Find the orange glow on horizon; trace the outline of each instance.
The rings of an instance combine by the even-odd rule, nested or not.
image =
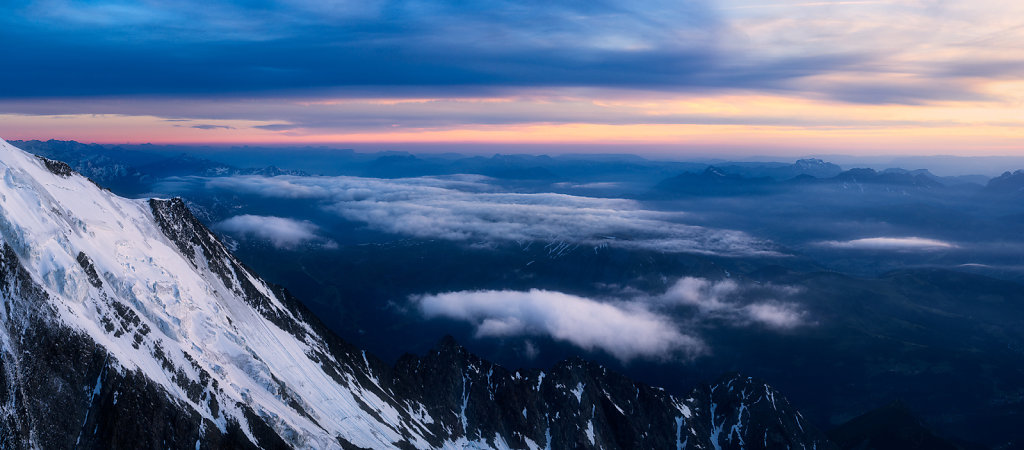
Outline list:
[[[337,129],[326,126],[319,128],[265,129],[260,126],[290,124],[282,120],[171,119],[145,115],[0,115],[0,137],[7,139],[62,139],[114,144],[265,145],[434,144],[568,145],[669,148],[681,153],[722,151],[734,154],[803,154],[812,153],[895,154],[1024,155],[1024,82],[999,82],[977,87],[989,97],[984,99],[916,105],[896,104],[855,104],[794,96],[741,93],[714,95],[681,95],[658,98],[650,94],[624,95],[619,91],[591,98],[582,95],[554,97],[532,96],[471,99],[381,99],[275,100],[259,105],[271,110],[278,105],[320,115],[374,113],[384,116],[429,117],[433,111],[453,116],[451,124],[432,127],[405,125]],[[494,124],[461,123],[455,120],[512,111],[523,117],[575,117],[620,119],[628,123],[546,122]]]

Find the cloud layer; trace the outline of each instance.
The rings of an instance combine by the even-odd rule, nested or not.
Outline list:
[[[245,176],[209,179],[208,188],[272,197],[316,199],[323,202],[325,208],[349,220],[365,223],[378,230],[417,237],[473,242],[534,242],[592,246],[606,245],[664,252],[685,252],[724,255],[777,255],[770,244],[738,231],[707,228],[680,223],[686,214],[651,211],[630,200],[593,198],[550,193],[534,194],[500,192],[483,177],[471,176],[436,178],[430,177],[390,180],[350,177],[279,177],[269,178]]]
[[[699,278],[686,277],[679,280],[664,293],[657,295],[638,294],[624,300],[612,301],[595,299],[544,290],[515,291],[505,290],[465,291],[413,296],[409,298],[425,318],[440,317],[468,322],[475,327],[477,337],[511,337],[542,336],[570,343],[588,351],[602,350],[624,362],[637,358],[654,359],[693,358],[712,350],[699,335],[699,329],[712,324],[735,328],[758,326],[771,330],[787,330],[809,325],[806,312],[797,305],[784,300],[800,291],[796,288],[787,286],[740,284],[730,280],[716,281]],[[681,313],[680,307],[693,308]]]
[[[309,222],[271,216],[239,215],[217,223],[214,227],[231,234],[254,237],[269,240],[275,247],[290,249],[305,243],[322,240],[317,234],[318,227]]]
[[[747,284],[742,285],[732,280],[714,281],[702,278],[684,277],[671,286],[664,294],[655,298],[658,303],[696,307],[699,316],[720,319],[733,326],[744,326],[756,324],[778,329],[788,329],[806,325],[805,314],[798,306],[781,300],[800,292],[796,287],[784,286]]]
[[[690,358],[704,352],[704,345],[698,338],[681,333],[667,318],[647,311],[637,305],[620,306],[558,292],[534,289],[529,291],[468,291],[419,296],[412,298],[426,317],[442,317],[467,321],[475,324],[477,337],[496,337],[542,335],[573,344],[587,350],[603,350],[624,362],[640,357],[663,359],[680,353]]]
[[[917,237],[874,237],[843,241],[830,241],[822,242],[821,245],[836,248],[844,249],[867,250],[912,251],[928,251],[950,249],[956,248],[956,245],[949,242],[939,240]]]

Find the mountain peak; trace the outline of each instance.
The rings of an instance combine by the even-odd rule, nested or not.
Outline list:
[[[441,353],[461,353],[467,350],[460,344],[457,341],[452,335],[446,333],[438,342],[435,347],[436,350]]]
[[[809,168],[829,165],[832,163],[828,163],[821,159],[815,158],[803,158],[805,159],[800,159],[795,162],[795,165],[802,168]]]
[[[868,412],[851,420],[828,432],[828,436],[843,448],[871,448],[883,450],[893,449],[908,450],[957,450],[958,446],[935,435],[922,424],[905,404],[898,400],[877,409]]]
[[[985,188],[986,192],[997,194],[1011,194],[1018,195],[1024,192],[1024,170],[1016,170],[1015,172],[1007,171],[998,177],[989,180]]]
[[[712,165],[707,167],[703,173],[704,175],[709,176],[725,177],[727,175],[722,170]]]
[[[66,178],[76,173],[68,164],[63,162],[49,159],[38,155],[36,156],[51,173]]]

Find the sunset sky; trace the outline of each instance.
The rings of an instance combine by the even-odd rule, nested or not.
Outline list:
[[[672,155],[935,154],[976,155],[1024,155],[1024,1],[1006,0],[783,1],[779,0],[665,1],[246,0],[225,1],[7,0],[0,8],[0,137],[7,139],[69,139],[99,143],[316,144],[370,149],[479,148],[609,151]]]

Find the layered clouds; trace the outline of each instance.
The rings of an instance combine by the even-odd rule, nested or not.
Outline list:
[[[1024,36],[1014,20],[1024,9],[1006,2],[980,1],[963,4],[933,1],[768,3],[746,0],[708,1],[493,2],[459,3],[442,0],[403,0],[380,2],[270,0],[258,2],[231,0],[211,4],[194,0],[132,4],[121,1],[32,0],[11,2],[0,19],[0,34],[9,47],[23,50],[5,54],[5,60],[18,69],[0,73],[0,98],[25,97],[139,95],[221,95],[305,90],[348,91],[346,96],[410,96],[424,91],[456,98],[526,89],[611,88],[671,92],[699,89],[793,91],[863,103],[907,103],[985,97],[972,83],[980,78],[1019,79],[1021,60],[1013,52]]]
[[[359,87],[361,92],[414,92],[426,90],[464,93],[500,90],[508,86],[622,85],[677,84],[684,78],[691,83],[710,84],[730,74],[719,69],[710,50],[720,26],[705,1],[671,2],[657,0],[638,3],[615,0],[598,2],[453,2],[442,0],[402,0],[382,2],[268,0],[259,2],[232,0],[215,3],[187,0],[128,6],[122,1],[39,0],[20,7],[8,7],[0,21],[5,42],[25,50],[5,56],[22,70],[0,72],[0,97],[69,95],[206,94]],[[58,66],[79,69],[79,76],[67,76]],[[22,90],[7,88],[16,79]],[[101,69],[104,76],[88,76]],[[50,63],[45,71],[39,61]]]
[[[609,246],[665,252],[682,252],[736,256],[778,256],[771,244],[738,231],[709,228],[684,224],[687,214],[652,211],[631,200],[593,198],[550,193],[503,193],[481,176],[431,177],[390,180],[352,177],[277,177],[271,178],[243,176],[209,179],[207,188],[278,198],[301,198],[319,201],[323,208],[349,220],[362,223],[381,231],[409,236],[479,243],[521,242],[563,243],[569,246]]]
[[[663,293],[653,295],[639,294],[626,298],[597,299],[544,290],[514,291],[504,290],[464,291],[412,296],[410,300],[424,317],[453,319],[473,324],[478,338],[499,337],[530,337],[541,336],[572,344],[582,349],[603,351],[624,362],[637,358],[659,360],[680,358],[691,359],[714,350],[701,335],[701,330],[710,326],[733,328],[759,327],[765,332],[782,331],[810,325],[808,313],[789,299],[801,291],[794,287],[736,283],[731,280],[711,280],[684,276]]]

